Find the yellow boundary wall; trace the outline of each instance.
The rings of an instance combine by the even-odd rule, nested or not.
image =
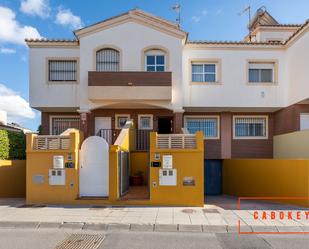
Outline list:
[[[0,198],[24,198],[26,194],[26,161],[24,160],[0,160]]]
[[[289,159],[291,160],[268,159],[232,159],[223,161],[223,194],[234,195],[240,197],[309,197],[309,160],[297,160]],[[282,202],[291,204],[295,204],[305,206],[309,206],[309,200],[280,200],[277,202]]]

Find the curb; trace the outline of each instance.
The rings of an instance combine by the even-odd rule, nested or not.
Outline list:
[[[75,230],[104,231],[121,231],[144,232],[177,232],[212,233],[238,233],[238,227],[235,225],[232,226],[228,225],[196,225],[174,224],[138,224],[134,223],[130,224],[126,223],[95,223],[73,222],[20,222],[4,221],[0,221],[0,229],[52,229]],[[309,232],[309,227],[293,226],[241,226],[241,232],[278,232],[282,231],[289,232],[293,232],[297,231],[302,232]]]

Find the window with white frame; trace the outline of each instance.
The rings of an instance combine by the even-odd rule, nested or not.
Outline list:
[[[96,52],[96,71],[100,71],[98,72],[105,71],[119,71],[120,69],[120,65],[119,67],[120,61],[120,56],[119,51],[116,50],[111,48],[105,48]]]
[[[235,117],[234,118],[234,138],[267,138],[268,134],[268,124],[267,126],[268,118],[265,116],[261,117],[257,116],[237,116]]]
[[[192,63],[192,82],[202,82],[215,83],[217,80],[217,74],[216,69],[217,71],[217,67],[216,63]]]
[[[274,75],[275,63],[262,63],[250,62],[249,65],[249,83],[274,83]]]
[[[75,60],[49,60],[48,63],[48,81],[77,81],[77,61]]]
[[[115,125],[116,129],[122,129],[126,123],[126,120],[127,122],[130,118],[130,115],[128,114],[118,114],[116,115],[115,116],[115,122],[116,120]]]
[[[199,117],[191,116],[186,116],[185,119],[185,128],[190,132],[188,133],[194,134],[198,131],[203,131],[205,139],[206,138],[219,138],[219,117],[214,117],[208,116],[210,117],[203,116]]]
[[[146,52],[145,57],[146,64],[145,66],[145,70],[149,72],[164,72],[166,67],[166,61],[165,54],[162,50],[156,49],[158,50],[150,50]]]
[[[50,126],[51,124],[50,131],[51,135],[58,135],[70,128],[73,128],[80,129],[80,119],[78,116],[68,117],[63,117],[59,116],[55,117],[51,116],[53,117],[50,117]]]
[[[152,130],[153,128],[153,115],[149,114],[141,114],[143,115],[138,115],[138,128],[141,130]]]

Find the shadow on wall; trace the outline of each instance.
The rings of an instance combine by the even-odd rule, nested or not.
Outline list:
[[[26,193],[26,161],[24,160],[0,160],[0,198],[21,198],[25,197]]]

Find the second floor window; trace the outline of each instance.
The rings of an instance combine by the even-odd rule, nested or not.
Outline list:
[[[96,52],[96,71],[119,71],[120,65],[119,67],[120,56],[118,51],[114,49],[106,48],[104,49],[102,49]]]
[[[49,60],[48,63],[48,80],[51,81],[77,81],[77,61],[75,60]]]
[[[146,71],[151,72],[164,72],[166,67],[166,61],[165,54],[163,51],[159,50],[151,50],[147,52],[146,52],[145,56],[146,66]]]
[[[201,82],[216,83],[217,79],[216,78],[216,64],[212,63],[193,63],[192,66],[192,82]]]
[[[258,63],[250,62],[249,65],[249,83],[274,83],[274,63]]]

